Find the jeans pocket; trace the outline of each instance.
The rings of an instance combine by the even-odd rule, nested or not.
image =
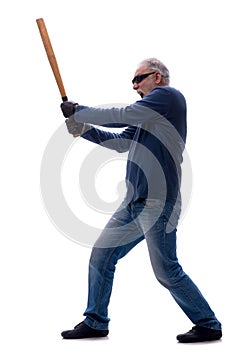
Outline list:
[[[150,230],[153,228],[157,230],[163,230],[163,221],[162,214],[164,210],[164,204],[161,200],[155,199],[147,199],[143,205],[142,203],[141,211],[137,217],[137,221],[142,229],[144,234],[145,234]]]

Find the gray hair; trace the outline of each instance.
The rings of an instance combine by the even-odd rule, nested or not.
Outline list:
[[[150,69],[160,72],[162,76],[162,83],[166,85],[169,85],[170,83],[170,74],[168,68],[159,60],[155,58],[149,58],[144,60],[138,65],[145,65]]]

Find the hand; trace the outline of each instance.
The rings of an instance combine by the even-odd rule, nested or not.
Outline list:
[[[70,117],[65,120],[66,125],[69,133],[76,137],[81,135],[84,130],[85,124],[85,123],[76,122],[73,115],[70,116]]]
[[[60,106],[60,107],[65,118],[68,118],[74,114],[75,110],[75,108],[78,104],[79,103],[75,103],[71,101],[65,101],[67,102],[63,102]]]

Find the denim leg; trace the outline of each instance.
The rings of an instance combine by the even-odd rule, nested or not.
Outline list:
[[[160,217],[151,229],[145,234],[151,262],[154,273],[158,281],[166,288],[167,288],[177,303],[194,324],[215,329],[221,329],[221,325],[205,299],[197,287],[190,278],[183,270],[177,259],[176,248],[176,230],[175,226],[178,216],[176,218],[172,216],[177,214],[172,212],[172,205],[166,204]],[[173,231],[167,232],[167,227],[173,227]],[[152,215],[152,207],[151,211],[150,215]]]
[[[135,246],[144,239],[144,235],[140,234],[136,226],[132,220],[131,213],[128,206],[115,213],[100,236],[92,250],[89,265],[89,280],[88,303],[87,308],[84,314],[86,324],[93,328],[100,329],[108,329],[108,325],[110,320],[108,317],[108,307],[112,290],[114,276],[116,265],[119,259],[123,257]],[[106,242],[113,244],[110,247],[106,246]],[[112,238],[110,240],[110,234]]]

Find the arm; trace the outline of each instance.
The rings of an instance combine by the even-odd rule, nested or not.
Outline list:
[[[111,123],[117,123],[131,125],[137,125],[150,120],[160,118],[161,115],[167,117],[168,112],[170,108],[170,95],[167,90],[160,88],[156,88],[149,94],[141,100],[134,103],[126,107],[122,108],[97,108],[89,107],[78,105],[75,108],[75,112],[74,117],[76,122],[84,122],[104,126]]]
[[[75,110],[74,118],[76,122],[83,122],[101,126],[105,126],[108,125],[108,128],[112,124],[118,123],[121,124],[133,125],[135,126],[140,123],[149,119],[152,119],[157,116],[157,113],[151,109],[136,103],[133,104],[128,106],[124,108],[95,108],[91,107],[81,108],[84,106],[77,106]]]
[[[75,109],[78,105],[72,101],[68,101],[61,104],[61,108],[66,120],[65,122],[69,133],[76,137],[81,136],[86,139],[90,141],[101,145],[101,146],[113,149],[119,152],[124,152],[128,150],[135,133],[136,127],[130,127],[124,123],[109,123],[104,126],[111,128],[124,128],[129,127],[121,133],[114,133],[101,130],[83,122],[76,121],[74,118]],[[79,109],[84,109],[87,108],[83,106]]]
[[[86,125],[85,128],[84,133],[80,136],[83,138],[87,140],[95,143],[107,148],[115,150],[120,153],[122,153],[128,151],[136,130],[136,127],[131,126],[125,129],[123,132],[119,133],[114,133],[107,131],[101,130],[92,126],[93,125]]]

